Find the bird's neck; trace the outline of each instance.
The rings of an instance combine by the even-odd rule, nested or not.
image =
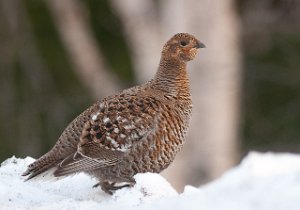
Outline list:
[[[152,83],[153,87],[162,91],[166,92],[166,94],[172,95],[178,97],[190,97],[190,88],[188,75],[187,70],[187,66],[186,62],[184,62],[174,59],[166,59],[162,58],[159,65],[159,68],[154,78]]]

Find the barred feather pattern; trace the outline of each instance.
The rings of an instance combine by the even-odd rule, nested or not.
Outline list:
[[[109,150],[113,148],[114,151],[123,151],[122,157],[117,164],[107,167],[103,171],[102,167],[101,169],[90,172],[97,177],[101,177],[102,180],[107,180],[119,182],[128,180],[137,173],[150,172],[155,172],[159,173],[169,165],[183,146],[188,127],[188,123],[191,116],[192,106],[191,100],[186,100],[184,105],[176,98],[160,94],[153,94],[153,96],[141,97],[133,97],[131,94],[129,98],[139,99],[130,102],[135,108],[123,111],[107,120],[107,123],[113,122],[113,127],[109,124],[112,134],[111,133],[105,137],[101,134],[97,137],[97,131],[94,135],[90,135],[95,132],[93,128],[98,129],[98,124],[95,125],[98,119],[107,119],[106,116],[102,117],[100,113],[95,120],[91,120],[86,128],[86,135],[81,140],[80,145],[84,145],[91,141],[95,142]],[[116,137],[115,129],[118,131],[118,137]],[[131,122],[128,124],[122,125],[122,121],[126,123]],[[108,145],[104,142],[108,140]],[[112,144],[111,139],[115,139]],[[114,110],[113,113],[119,113]],[[109,109],[109,105],[106,107]],[[103,113],[107,113],[105,110]],[[83,148],[82,152],[85,152]]]
[[[110,194],[115,190],[125,186],[130,186],[135,183],[132,177],[137,173],[152,172],[159,173],[170,165],[184,144],[192,112],[192,104],[186,63],[194,58],[198,49],[205,46],[190,34],[183,33],[174,35],[164,46],[158,70],[154,78],[145,84],[127,89],[115,95],[107,97],[97,102],[72,121],[64,131],[54,147],[47,153],[28,167],[27,171],[23,174],[30,179],[50,169],[55,168],[54,176],[64,176],[79,172],[84,172],[96,177],[100,181],[96,186],[100,185],[103,190]],[[128,182],[130,185],[114,186],[117,182]]]

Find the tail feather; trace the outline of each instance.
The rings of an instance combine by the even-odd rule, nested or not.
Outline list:
[[[27,170],[21,175],[29,177],[25,180],[29,180],[45,172],[49,172],[48,169],[56,169],[59,163],[69,156],[69,155],[74,154],[77,150],[77,146],[81,135],[82,129],[85,123],[89,118],[88,116],[95,111],[98,107],[98,103],[96,103],[78,116],[67,126],[52,149],[47,153],[33,163],[29,165]]]
[[[45,172],[49,169],[57,165],[58,161],[50,158],[45,155],[43,156],[28,166],[27,170],[21,175],[24,176],[28,176],[25,181],[27,181]]]

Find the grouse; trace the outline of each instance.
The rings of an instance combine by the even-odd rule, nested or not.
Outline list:
[[[98,179],[99,183],[94,186],[100,186],[104,192],[111,194],[116,190],[128,186],[133,186],[135,182],[133,176],[138,173],[152,172],[159,173],[170,165],[184,144],[192,112],[192,105],[187,68],[187,62],[194,59],[199,48],[205,48],[204,44],[188,33],[177,33],[163,47],[161,58],[157,72],[153,79],[144,84],[127,89],[115,95],[106,97],[94,104],[74,119],[65,129],[52,149],[47,153],[28,166],[23,176],[28,176],[27,180],[42,174],[54,168],[53,176],[65,176],[80,172],[84,172]]]

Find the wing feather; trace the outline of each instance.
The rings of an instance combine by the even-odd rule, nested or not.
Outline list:
[[[117,164],[127,152],[130,152],[131,147],[138,142],[146,138],[154,130],[157,123],[157,116],[159,116],[157,107],[155,108],[156,103],[155,99],[143,98],[137,98],[132,95],[120,95],[119,98],[104,99],[99,105],[99,109],[90,115],[90,119],[86,123],[83,129],[78,146],[77,152],[69,156],[62,161],[55,172],[55,176],[61,176],[82,171],[89,171]]]
[[[120,159],[122,155],[121,152],[117,151],[109,152],[104,148],[99,148],[98,146],[94,146],[96,150],[97,150],[99,154],[99,155],[98,159],[94,154],[94,157],[87,156],[77,151],[76,153],[69,156],[60,163],[58,167],[54,173],[55,176],[62,176],[66,175],[83,171],[90,171],[109,166],[116,164]],[[107,154],[105,158],[103,154]]]

